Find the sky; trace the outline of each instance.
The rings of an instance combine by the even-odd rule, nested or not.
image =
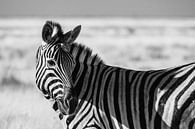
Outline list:
[[[195,17],[195,0],[0,0],[0,17],[6,17],[29,16],[68,16],[72,17],[77,16],[106,16],[137,17]]]

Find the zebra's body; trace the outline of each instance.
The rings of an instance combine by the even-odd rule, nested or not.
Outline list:
[[[86,115],[90,118],[94,117],[93,121],[102,128],[109,129],[127,128],[134,129],[165,129],[171,127],[175,128],[179,128],[182,117],[182,113],[187,109],[183,107],[191,104],[194,98],[195,92],[192,92],[195,86],[191,86],[192,90],[188,91],[186,86],[188,83],[189,87],[194,84],[195,71],[195,63],[188,64],[178,67],[160,70],[140,71],[125,69],[118,67],[109,66],[105,64],[101,61],[95,56],[87,56],[86,51],[90,51],[88,49],[84,49],[81,45],[73,44],[70,52],[73,54],[75,59],[79,60],[76,64],[75,69],[72,74],[73,82],[76,91],[79,99],[84,102],[82,107],[86,107],[86,111],[80,116],[86,117],[81,120],[77,118],[80,117],[76,114],[69,126],[73,128],[75,125],[79,125],[78,123],[83,126],[77,128],[85,127],[80,123],[88,121]],[[78,110],[78,114],[83,110]],[[181,95],[185,95],[183,99]],[[87,112],[87,108],[88,109],[90,113]],[[184,85],[184,80],[186,81]],[[88,123],[92,122],[92,118],[91,121]]]
[[[44,61],[40,59],[41,53],[46,52],[49,56],[44,58],[49,58],[58,59],[58,57],[53,57],[57,55],[59,56],[66,55],[63,51],[68,51],[74,61],[74,67],[72,67],[71,74],[67,76],[68,80],[71,85],[71,92],[65,92],[63,85],[55,85],[56,81],[53,81],[53,86],[50,88],[52,80],[48,79],[50,71],[45,70],[46,72],[44,78],[37,75],[37,83],[42,92],[48,97],[45,97],[55,99],[53,108],[60,111],[60,118],[64,125],[65,129],[141,129],[182,129],[182,119],[192,103],[195,97],[195,63],[188,64],[181,66],[167,69],[144,71],[139,71],[106,65],[97,55],[93,55],[91,49],[76,43],[71,43],[68,48],[57,45],[55,44],[49,44],[48,47],[42,48],[44,50],[39,49],[37,56],[38,64],[42,62],[42,64],[37,65],[38,73],[43,70],[45,66],[42,66]],[[74,107],[70,114],[63,110],[68,107],[63,107],[64,102],[56,101],[57,96],[66,96],[67,93],[78,100],[71,103],[69,108]],[[195,119],[189,119],[186,123],[185,127],[192,129],[195,127],[194,123]],[[63,67],[67,67],[66,60],[59,60]],[[43,82],[44,81],[49,83],[39,84],[38,81]],[[48,77],[45,76],[48,71]],[[62,92],[53,92],[57,90]],[[64,73],[66,73],[65,69]]]

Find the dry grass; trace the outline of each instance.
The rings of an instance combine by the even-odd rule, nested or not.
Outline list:
[[[1,101],[0,108],[0,129],[60,129],[62,128],[60,123],[56,115],[52,110],[49,103],[44,99],[41,96],[38,91],[33,89],[34,88],[29,88],[25,90],[19,89],[14,88],[14,90],[10,88],[4,88],[6,89],[1,89],[0,94],[0,103]]]

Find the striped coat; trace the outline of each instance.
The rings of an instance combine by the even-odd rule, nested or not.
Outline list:
[[[195,63],[188,64],[177,67],[159,70],[139,71],[106,65],[97,55],[93,55],[91,49],[77,43],[73,43],[80,31],[80,26],[64,34],[59,24],[51,22],[47,22],[43,28],[43,37],[44,45],[41,45],[37,53],[37,72],[36,80],[38,88],[43,92],[47,99],[53,100],[53,109],[58,112],[65,129],[130,129],[176,129],[187,128],[191,129],[195,128],[195,119],[191,116],[186,117],[186,115],[193,104],[195,96]]]

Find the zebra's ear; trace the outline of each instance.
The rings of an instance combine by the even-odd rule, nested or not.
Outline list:
[[[67,43],[71,43],[75,41],[79,34],[81,30],[81,25],[77,26],[73,29],[73,30],[68,32],[63,35],[63,42]]]
[[[42,38],[45,43],[49,44],[51,41],[53,39],[57,38],[62,35],[63,32],[62,31],[60,24],[50,21],[47,21],[43,27],[42,32]]]
[[[60,41],[63,43],[67,43],[67,42],[70,37],[72,33],[72,31],[68,31],[67,33],[63,34],[63,36],[62,36]]]
[[[49,43],[50,40],[51,42],[52,37],[53,29],[49,22],[46,22],[42,29],[42,38],[45,43]]]

